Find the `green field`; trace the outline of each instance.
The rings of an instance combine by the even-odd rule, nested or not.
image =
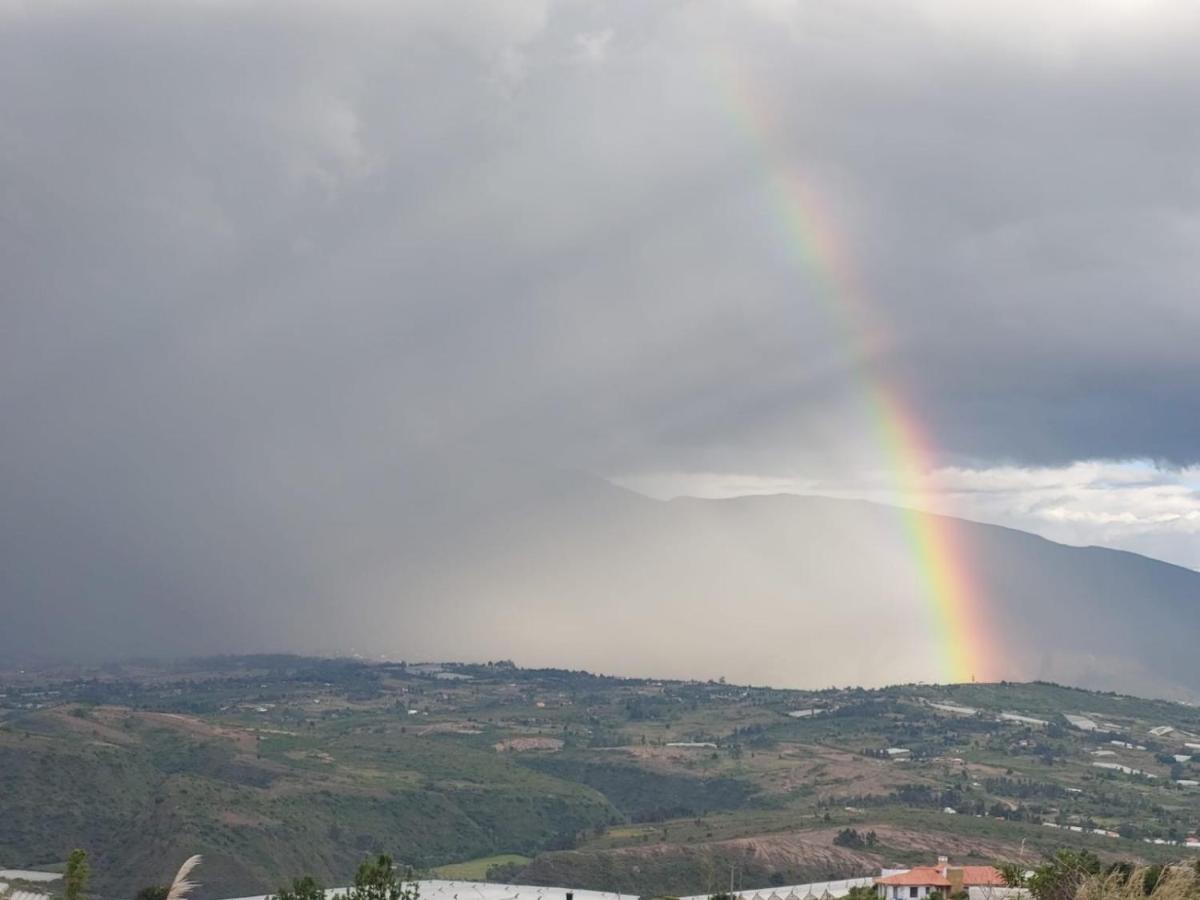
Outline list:
[[[464,862],[435,867],[433,874],[437,877],[452,880],[482,881],[487,877],[489,870],[499,866],[525,866],[532,860],[528,857],[517,854],[497,854]]]

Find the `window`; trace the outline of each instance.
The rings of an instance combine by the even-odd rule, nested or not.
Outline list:
[[[915,886],[911,886],[909,890],[909,898],[917,898],[919,895],[919,888]]]

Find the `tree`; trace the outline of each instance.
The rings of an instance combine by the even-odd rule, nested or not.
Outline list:
[[[325,893],[323,887],[311,876],[306,875],[292,880],[291,884],[282,886],[272,900],[324,900]]]
[[[1023,865],[1012,863],[1001,864],[999,868],[1006,883],[1010,886],[1027,888],[1036,900],[1075,900],[1081,886],[1088,878],[1101,872],[1100,859],[1092,852],[1061,849],[1031,872],[1026,872]]]
[[[390,855],[380,854],[377,858],[365,860],[359,867],[348,895],[349,900],[418,900],[419,888],[415,882],[410,881],[406,884],[404,879],[396,869]]]
[[[1025,867],[1021,864],[1010,862],[999,862],[996,866],[1006,886],[1011,887],[1024,887],[1027,875]]]
[[[150,885],[142,888],[135,894],[135,900],[166,900],[169,892],[169,886],[165,885]]]
[[[64,900],[84,900],[88,882],[90,871],[86,852],[81,849],[75,849],[70,854],[64,879]]]
[[[856,848],[861,848],[866,845],[866,841],[862,835],[855,829],[851,828],[846,828],[839,831],[835,836],[833,840],[834,845],[843,847]]]

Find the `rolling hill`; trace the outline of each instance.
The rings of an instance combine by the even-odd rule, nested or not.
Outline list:
[[[168,877],[181,860],[196,851],[206,856],[201,898],[255,895],[303,872],[342,885],[365,854],[387,851],[423,872],[447,865],[485,878],[679,896],[726,884],[731,865],[747,888],[857,875],[894,861],[920,862],[939,851],[980,863],[1074,845],[1114,859],[1168,860],[1190,852],[1180,842],[1200,825],[1200,764],[1189,758],[1200,743],[1200,712],[1190,706],[1035,682],[804,691],[599,676],[577,671],[520,669],[510,665],[411,665],[261,656],[199,660],[183,664],[125,664],[84,671],[6,672],[0,681],[0,866],[35,868],[59,865],[75,846],[90,852],[97,898],[121,898]],[[872,837],[869,843],[834,843],[844,828]]]

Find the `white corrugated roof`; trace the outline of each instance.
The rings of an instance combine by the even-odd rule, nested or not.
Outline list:
[[[0,879],[17,880],[21,880],[33,882],[47,882],[61,879],[63,877],[61,873],[16,869],[0,869]]]
[[[568,892],[573,893],[573,900],[634,900],[634,894],[620,895],[616,893],[576,889],[565,887],[551,887],[432,879],[418,881],[421,900],[565,900]],[[325,894],[329,900],[345,895],[346,887],[328,889]],[[266,894],[253,897],[233,898],[231,900],[266,900]]]
[[[418,881],[421,900],[565,900],[568,892],[573,895],[573,900],[635,900],[636,895],[632,893],[622,894],[557,886],[553,887],[434,879]],[[873,875],[848,879],[778,887],[771,890],[772,897],[779,897],[782,892],[787,892],[786,900],[793,900],[798,897],[844,897],[852,887],[874,885]],[[741,900],[763,899],[759,889],[752,889],[733,895]],[[327,891],[326,896],[331,900],[344,894],[347,888],[335,888]],[[680,899],[682,900],[708,900],[708,893]],[[233,898],[231,900],[266,900],[265,894],[253,897]]]
[[[862,876],[860,877],[840,880],[776,887],[775,892],[788,892],[784,899],[801,898],[805,900],[814,900],[827,895],[832,898],[842,898],[854,887],[874,885],[874,876]],[[754,900],[755,896],[762,897],[757,890],[746,890],[732,895],[739,900]],[[681,898],[679,900],[708,900],[708,893]]]

